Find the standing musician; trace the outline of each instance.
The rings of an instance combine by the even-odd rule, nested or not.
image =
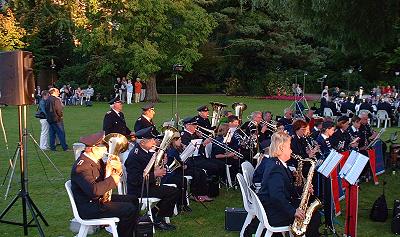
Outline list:
[[[371,140],[373,140],[377,135],[377,134],[368,123],[368,113],[366,112],[362,112],[359,114],[361,125],[359,129],[360,139],[359,145],[360,149],[360,152],[364,154],[365,155],[367,155],[366,148]]]
[[[130,152],[124,164],[127,172],[127,191],[128,193],[139,197],[142,192],[142,186],[144,181],[143,174],[146,167],[154,154],[155,153],[151,151],[156,144],[155,136],[152,126],[144,129],[137,131],[136,135],[139,140]],[[179,195],[177,188],[163,185],[159,186],[156,185],[156,177],[163,177],[166,173],[165,167],[153,167],[149,173],[148,177],[149,187],[148,194],[146,186],[144,184],[143,197],[153,197],[161,199],[152,210],[151,209],[154,219],[154,223],[157,229],[166,230],[174,230],[175,226],[169,224],[164,221],[164,218],[173,216],[173,211]]]
[[[169,166],[175,159],[182,165],[170,174],[174,176],[178,176],[182,177],[182,175],[188,175],[193,177],[191,184],[191,192],[196,199],[201,202],[211,200],[213,199],[207,196],[208,192],[207,175],[203,169],[197,167],[189,166],[182,162],[180,155],[184,150],[185,146],[183,145],[180,137],[178,138],[174,138],[170,146],[167,151],[168,160],[167,165]],[[182,209],[184,211],[191,211],[190,206],[183,206]],[[180,195],[186,196],[186,192]],[[181,177],[181,183],[182,181],[186,182]]]
[[[360,138],[360,134],[359,130],[361,126],[361,119],[357,116],[353,116],[351,120],[351,125],[348,129],[347,131],[352,139],[358,139]],[[355,147],[352,149],[358,150],[358,147],[359,145],[357,141],[357,147]]]
[[[293,153],[302,157],[303,158],[309,158],[314,157],[314,156],[316,152],[316,148],[312,147],[309,147],[310,145],[306,139],[306,134],[307,136],[309,132],[308,129],[308,123],[303,120],[296,120],[293,124],[294,135],[292,136],[291,143],[291,149]],[[290,166],[297,167],[297,160],[292,159],[288,161],[288,165]],[[308,168],[305,173],[306,175],[308,172]]]
[[[152,104],[148,104],[142,107],[142,114],[136,121],[134,127],[135,132],[136,132],[142,129],[150,127],[153,127],[153,130],[154,134],[158,135],[160,134],[157,130],[155,125],[153,121],[154,115],[155,117],[155,112],[154,105]]]
[[[123,107],[123,102],[121,101],[119,96],[114,97],[109,103],[111,108],[105,115],[103,121],[103,130],[105,131],[105,135],[107,135],[111,133],[119,133],[129,138],[134,139],[135,136],[133,132],[127,127],[124,115],[122,111]]]
[[[347,131],[349,127],[349,118],[346,116],[341,116],[338,120],[336,127],[338,128],[336,130],[330,139],[332,147],[339,152],[343,152],[351,149],[358,146],[358,142],[353,142],[350,135]]]
[[[331,177],[327,178],[321,174],[317,173],[317,178],[318,182],[317,189],[317,195],[323,203],[324,205],[325,225],[333,229],[333,206],[332,202],[331,181]],[[332,146],[330,142],[330,138],[333,134],[335,130],[334,122],[330,121],[325,121],[322,125],[321,133],[316,140],[320,147],[321,155],[318,159],[322,162],[329,154],[332,148]]]
[[[303,219],[305,218],[305,211],[299,208],[299,193],[294,186],[293,177],[290,170],[288,168],[287,163],[291,157],[291,137],[287,134],[283,132],[278,132],[273,134],[271,140],[271,144],[269,152],[270,158],[265,159],[264,170],[261,186],[258,195],[266,211],[270,226],[286,226],[292,224],[296,218]],[[320,218],[318,212],[315,211],[307,228],[306,235],[309,237],[320,236],[318,231]],[[308,192],[313,193],[312,184]],[[281,236],[281,234],[275,234],[272,236]]]
[[[122,237],[133,237],[138,210],[138,200],[135,196],[129,195],[112,195],[111,201],[102,203],[102,198],[105,193],[110,190],[116,188],[120,180],[120,176],[122,173],[122,166],[121,162],[113,160],[110,163],[115,172],[106,178],[105,175],[105,164],[102,159],[108,148],[103,144],[104,131],[84,137],[81,137],[79,141],[86,145],[85,150],[75,162],[72,168],[71,175],[71,187],[79,214],[84,219],[92,219],[112,217],[118,217],[120,220],[117,227],[118,235]]]

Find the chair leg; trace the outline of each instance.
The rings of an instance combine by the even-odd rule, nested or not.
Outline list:
[[[230,187],[234,186],[232,184],[232,182],[230,174],[230,165],[225,165],[226,167],[226,173],[228,186]]]
[[[264,227],[263,223],[261,221],[258,226],[257,230],[255,234],[255,237],[261,237]]]
[[[113,237],[118,237],[118,234],[116,225],[114,222],[110,224],[111,229],[112,231]]]
[[[85,225],[83,225],[81,224],[78,235],[76,236],[79,237],[86,237],[89,229],[89,226]]]
[[[384,128],[387,128],[387,121],[389,120],[385,119],[384,126]]]
[[[377,124],[377,128],[381,127],[380,126],[380,119],[378,117]]]
[[[242,228],[240,232],[240,237],[243,237],[244,233],[244,232],[246,228],[251,222],[253,218],[253,214],[252,216],[250,213],[248,213],[246,218],[243,224]]]

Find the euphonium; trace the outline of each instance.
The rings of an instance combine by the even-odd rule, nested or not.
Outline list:
[[[216,102],[210,102],[211,105],[213,110],[211,122],[211,127],[216,127],[219,123],[219,121],[221,117],[223,108],[227,106],[227,105],[222,103]]]
[[[166,149],[167,149],[174,138],[178,138],[180,135],[179,131],[176,128],[167,126],[162,129],[164,133],[164,137],[159,147],[158,151],[151,159],[144,170],[143,177],[146,177],[149,173],[153,166],[156,168],[162,168],[164,165],[164,156]],[[156,185],[160,186],[161,182],[161,177],[156,177]]]
[[[104,140],[108,145],[108,158],[106,164],[106,172],[105,176],[106,178],[110,176],[116,171],[111,167],[110,163],[113,159],[120,162],[119,154],[127,150],[128,148],[128,142],[127,138],[123,135],[118,133],[111,133],[106,136],[105,136]],[[108,202],[111,200],[112,190],[109,190],[104,194],[102,199],[101,200],[103,203]]]
[[[311,166],[308,173],[306,182],[304,186],[300,204],[299,208],[305,212],[305,218],[302,220],[296,218],[293,224],[291,225],[290,226],[290,230],[293,235],[298,236],[303,236],[305,233],[308,225],[315,210],[322,206],[321,201],[316,198],[308,207],[309,198],[311,194],[309,191],[311,185],[316,163],[314,160],[310,159],[303,159],[303,161],[309,161],[311,164]]]
[[[247,105],[243,103],[237,102],[236,102],[232,104],[232,109],[234,109],[235,113],[235,114],[239,119],[240,122],[242,122],[243,110],[244,112],[247,108]]]

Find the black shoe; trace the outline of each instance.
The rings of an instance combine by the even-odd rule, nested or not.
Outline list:
[[[192,212],[192,209],[188,206],[183,206],[182,209],[182,211],[188,212]]]
[[[176,226],[168,223],[164,223],[171,229],[169,230],[176,230]]]
[[[163,220],[156,222],[154,222],[154,225],[156,229],[164,231],[175,230],[176,228],[175,226],[168,224]]]

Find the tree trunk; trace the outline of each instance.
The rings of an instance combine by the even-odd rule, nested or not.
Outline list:
[[[156,103],[160,101],[159,98],[156,86],[156,74],[152,74],[146,82],[146,92],[145,101],[150,101],[148,102]]]

